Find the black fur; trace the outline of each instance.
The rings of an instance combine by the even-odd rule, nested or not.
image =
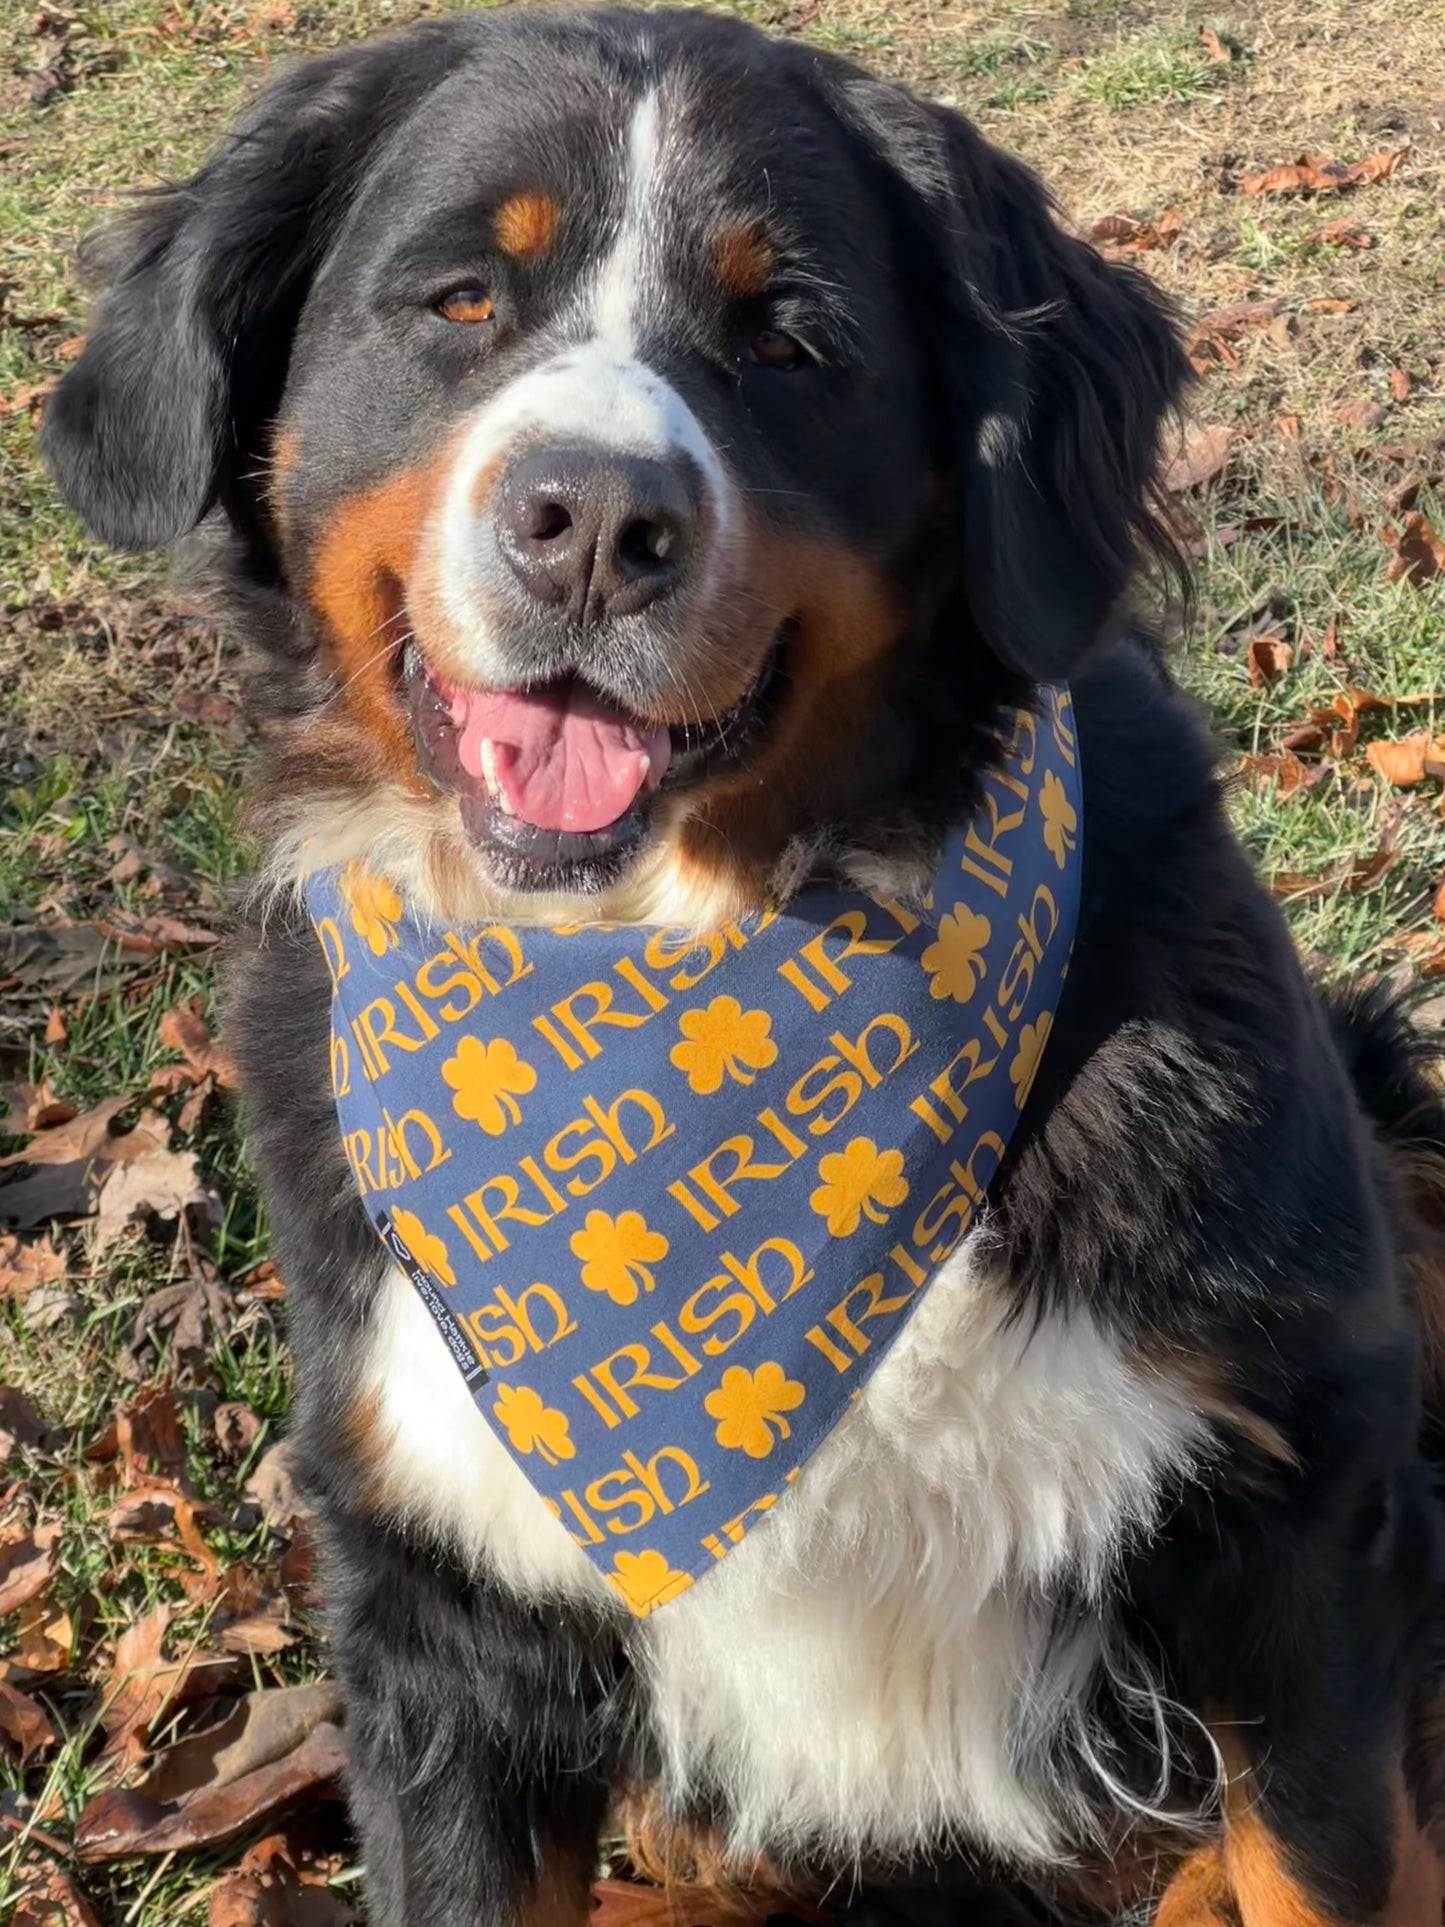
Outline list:
[[[852,784],[828,825],[862,842],[927,836],[973,797],[1001,707],[1043,677],[1072,677],[1085,782],[1084,907],[1068,987],[1023,1125],[993,1191],[993,1230],[1024,1319],[1079,1305],[1162,1370],[1194,1369],[1217,1428],[1218,1455],[1147,1544],[1132,1548],[1107,1602],[1055,1601],[1058,1618],[1098,1611],[1121,1650],[1146,1654],[1177,1701],[1227,1735],[1261,1819],[1311,1906],[1347,1924],[1378,1914],[1390,1890],[1399,1777],[1434,1682],[1435,1525],[1421,1454],[1421,1378],[1402,1154],[1439,1163],[1445,1112],[1409,1025],[1378,993],[1318,999],[1228,828],[1205,735],[1151,650],[1128,633],[1122,602],[1142,554],[1168,550],[1149,502],[1159,422],[1181,391],[1185,366],[1163,302],[1140,275],[1107,265],[1057,225],[1037,181],[953,116],[825,58],[701,15],[451,19],[303,67],[273,86],[214,162],[139,213],[88,347],[47,413],[44,448],[61,484],[97,532],[127,546],[174,540],[214,506],[204,567],[265,662],[272,709],[304,718],[332,693],[272,506],[254,478],[278,410],[326,454],[302,480],[320,505],[423,447],[527,355],[525,326],[492,373],[443,363],[429,336],[390,337],[346,308],[384,236],[425,214],[405,171],[447,78],[478,75],[496,109],[524,119],[532,87],[581,116],[679,55],[715,77],[718,126],[739,128],[796,127],[792,157],[822,263],[851,273],[867,352],[820,381],[811,411],[757,394],[744,408],[683,336],[708,337],[701,289],[681,298],[659,358],[731,446],[769,516],[816,515],[891,572],[908,604],[893,696],[877,720],[874,786]],[[523,1600],[375,1508],[347,1438],[361,1341],[384,1268],[335,1132],[327,1062],[329,983],[300,913],[273,908],[240,943],[230,1007],[252,1146],[291,1294],[298,1448],[321,1506],[333,1646],[349,1699],[353,1802],[370,1866],[372,1917],[390,1927],[515,1922],[543,1878],[581,1884],[609,1792],[657,1771],[632,1629],[557,1602]],[[1146,1738],[1125,1692],[1100,1689],[1124,1766]],[[1177,1794],[1197,1795],[1201,1758],[1184,1745]],[[703,1817],[727,1820],[723,1786]]]

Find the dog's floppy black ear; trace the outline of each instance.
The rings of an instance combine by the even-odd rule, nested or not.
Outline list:
[[[265,415],[279,402],[292,334],[313,270],[348,200],[362,162],[378,140],[444,72],[447,23],[434,21],[403,35],[305,62],[268,87],[221,148],[190,180],[148,198],[88,249],[88,270],[108,286],[83,351],[48,403],[40,436],[44,457],[62,491],[95,534],[120,548],[141,549],[166,545],[196,526]]]
[[[980,635],[1004,662],[1034,679],[1062,678],[1108,626],[1141,557],[1178,561],[1154,508],[1161,428],[1190,374],[1168,301],[1142,272],[1110,263],[1061,226],[1042,184],[1026,166],[987,143],[962,116],[875,82],[849,89],[854,117],[908,188],[918,235],[916,304],[931,338],[962,496],[963,594]]]

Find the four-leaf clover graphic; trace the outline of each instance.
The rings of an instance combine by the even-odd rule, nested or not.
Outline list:
[[[1028,1100],[1052,1024],[1052,1012],[1044,1011],[1034,1022],[1021,1025],[1018,1035],[1016,1052],[1009,1065],[1009,1073],[1014,1089],[1016,1107],[1021,1111]]]
[[[780,1364],[765,1361],[752,1372],[740,1365],[727,1368],[718,1387],[704,1399],[704,1409],[716,1422],[716,1442],[726,1449],[741,1450],[754,1459],[767,1456],[777,1441],[790,1436],[790,1426],[784,1414],[797,1408],[805,1399],[804,1385],[787,1378]]]
[[[753,1084],[755,1073],[770,1066],[777,1058],[777,1048],[770,1036],[771,1020],[765,1010],[744,1010],[736,998],[724,995],[715,998],[704,1008],[685,1012],[678,1021],[682,1040],[670,1052],[672,1064],[686,1075],[691,1090],[698,1095],[715,1093],[721,1086],[725,1075],[742,1085]]]
[[[641,1291],[653,1291],[655,1280],[650,1267],[666,1256],[670,1247],[665,1236],[651,1230],[640,1212],[624,1210],[614,1218],[599,1210],[588,1212],[583,1229],[571,1236],[570,1250],[580,1262],[581,1281],[588,1289],[605,1293],[617,1305],[633,1304]]]
[[[570,1437],[568,1419],[562,1411],[547,1407],[538,1393],[530,1387],[514,1387],[498,1383],[493,1416],[505,1429],[514,1451],[529,1454],[536,1450],[547,1465],[554,1466],[564,1459],[572,1459],[575,1450]]]
[[[690,1574],[672,1568],[664,1555],[654,1548],[637,1553],[621,1550],[614,1555],[613,1572],[607,1577],[635,1612],[643,1615],[675,1598],[694,1583]]]
[[[338,887],[347,904],[349,917],[353,929],[375,956],[379,957],[399,943],[396,927],[404,914],[401,899],[391,884],[367,871],[359,861],[353,861],[340,873]]]
[[[432,1273],[444,1286],[453,1286],[456,1282],[446,1245],[440,1236],[427,1232],[419,1218],[412,1212],[398,1208],[391,1211],[391,1218],[394,1229],[414,1259]]]
[[[853,1138],[844,1151],[820,1157],[818,1171],[822,1183],[810,1194],[810,1207],[825,1219],[830,1234],[837,1239],[853,1235],[864,1215],[874,1224],[883,1225],[890,1210],[905,1201],[910,1188],[903,1174],[904,1156],[896,1148],[880,1151],[871,1138]]]
[[[920,962],[930,977],[930,994],[935,999],[951,998],[961,1004],[968,1001],[981,979],[983,968],[983,950],[990,940],[991,927],[988,919],[957,902],[954,909],[940,918],[937,939],[924,950]]]
[[[461,1037],[455,1054],[442,1065],[442,1077],[455,1093],[451,1102],[458,1115],[479,1125],[489,1135],[498,1136],[522,1120],[518,1097],[532,1092],[537,1082],[535,1071],[504,1037],[484,1043],[472,1036]]]
[[[1077,815],[1058,776],[1051,770],[1046,772],[1037,800],[1043,820],[1043,839],[1061,871],[1065,866],[1067,854],[1077,847]]]

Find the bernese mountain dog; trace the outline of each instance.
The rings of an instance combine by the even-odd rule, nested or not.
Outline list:
[[[1178,1927],[1436,1927],[1438,1675],[1434,1495],[1445,1116],[1427,1054],[1380,991],[1317,992],[1228,826],[1207,734],[1128,608],[1136,571],[1170,551],[1154,491],[1159,437],[1187,374],[1166,302],[1069,233],[1034,175],[950,111],[837,58],[702,11],[458,14],[302,63],[272,82],[197,174],[144,200],[97,257],[109,292],[43,424],[50,469],[93,532],[127,549],[180,543],[250,649],[269,745],[252,801],[264,853],[229,997],[250,1141],[289,1290],[297,1447],[318,1505],[331,1646],[348,1701],[349,1791],[379,1925],[505,1927],[582,1919],[604,1816],[621,1793],[743,1873],[760,1857],[817,1891],[988,1878]]]

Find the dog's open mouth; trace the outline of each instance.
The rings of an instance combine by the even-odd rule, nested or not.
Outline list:
[[[788,626],[784,624],[751,690],[723,716],[671,726],[639,718],[576,674],[524,689],[498,690],[452,684],[431,670],[416,643],[409,644],[402,660],[403,679],[421,771],[433,781],[458,793],[464,827],[498,882],[512,889],[596,892],[607,885],[648,838],[654,798],[740,758],[771,710]]]

